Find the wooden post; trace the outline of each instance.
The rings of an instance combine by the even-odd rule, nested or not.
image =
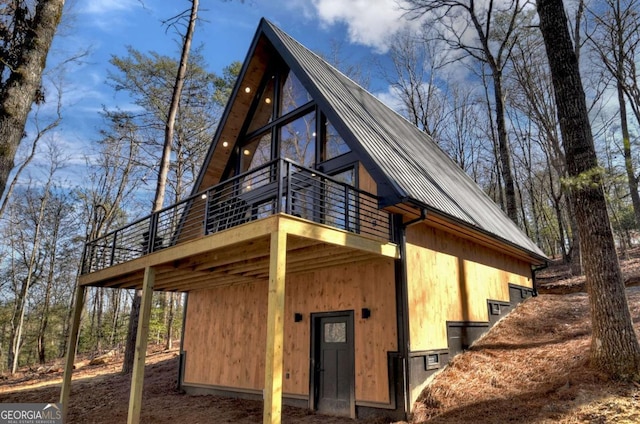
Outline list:
[[[279,229],[271,234],[269,280],[267,330],[265,376],[263,424],[281,424],[283,367],[283,343],[284,321],[285,290],[287,243],[287,233]]]
[[[67,342],[68,344],[66,355],[63,381],[60,396],[60,402],[62,405],[62,411],[63,421],[67,422],[67,416],[71,385],[73,366],[75,358],[76,349],[82,311],[84,302],[85,287],[79,284],[76,291],[76,298],[74,303],[74,307],[69,337]]]
[[[139,424],[142,404],[142,393],[146,353],[147,347],[150,315],[155,277],[155,268],[151,267],[146,267],[144,273],[141,305],[141,309],[138,322],[134,362],[132,376],[128,414],[128,424]]]

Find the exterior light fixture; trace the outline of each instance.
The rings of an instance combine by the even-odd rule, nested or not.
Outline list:
[[[223,147],[228,147],[229,143],[226,141],[225,141],[222,143]]]
[[[246,86],[244,90],[246,93],[250,93],[251,92],[251,88],[248,86],[247,87]]]
[[[208,194],[204,193],[201,195],[201,199],[203,200],[207,199],[207,195]]]
[[[251,154],[251,151],[248,149],[244,149],[243,152],[244,155],[247,156]]]
[[[271,103],[271,99],[267,97],[266,99],[265,97],[265,103],[269,104]]]

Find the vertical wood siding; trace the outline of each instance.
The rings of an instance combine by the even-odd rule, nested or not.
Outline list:
[[[407,228],[408,299],[409,309],[411,350],[415,351],[447,348],[447,334],[446,321],[465,321],[488,322],[487,299],[509,301],[509,283],[532,288],[530,264],[507,255],[426,225],[417,225]]]
[[[348,310],[355,310],[355,371],[356,401],[389,403],[387,352],[397,350],[394,262],[390,259],[381,259],[288,276],[286,285],[284,351],[284,393],[307,396],[309,392],[309,376],[311,313]],[[189,383],[259,390],[263,387],[267,281],[257,281],[254,283],[194,291],[190,293],[184,337],[186,357],[184,382]],[[361,319],[361,309],[365,307],[371,309],[371,318]],[[304,315],[301,322],[294,322],[294,312]]]

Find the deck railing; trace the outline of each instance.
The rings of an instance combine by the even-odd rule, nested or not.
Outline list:
[[[379,209],[378,198],[315,170],[303,167],[285,159],[279,159],[232,178],[184,200],[89,242],[85,246],[82,273],[86,274],[129,261],[147,254],[254,220],[263,218],[278,213],[285,213],[351,232],[389,241],[392,237],[389,213]]]

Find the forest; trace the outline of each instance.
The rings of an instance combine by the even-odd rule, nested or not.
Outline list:
[[[569,177],[552,78],[535,5],[525,0],[489,1],[475,8],[468,0],[404,1],[407,20],[420,22],[419,27],[396,34],[387,55],[391,67],[340,60],[340,52],[318,52],[325,57],[333,57],[337,67],[366,88],[370,79],[385,80],[394,98],[385,97],[398,112],[425,132],[551,257],[569,264],[575,276],[582,273],[578,223],[571,198],[574,189],[600,180],[617,249],[624,251],[639,243],[640,199],[638,188],[640,109],[640,4],[633,0],[602,0],[565,2],[574,50],[579,63],[599,165],[588,175]],[[28,130],[20,135],[20,150],[6,180],[0,211],[0,230],[4,241],[0,246],[0,373],[13,373],[22,366],[35,367],[64,356],[77,281],[81,267],[84,243],[150,213],[180,58],[129,47],[126,55],[111,57],[108,81],[114,92],[128,93],[138,107],[135,112],[106,106],[101,112],[100,136],[86,155],[86,171],[81,184],[70,188],[62,175],[69,159],[54,133],[65,117],[60,106],[65,95],[63,74],[82,54],[70,57],[55,68],[45,68],[44,75],[57,90],[38,96],[28,117]],[[210,71],[200,46],[191,50],[171,139],[164,207],[188,197],[242,64],[231,62],[220,76]],[[88,287],[77,351],[97,355],[111,351],[122,352],[126,343],[134,292]],[[19,64],[26,23],[34,23],[41,10],[33,5],[56,2],[0,1],[0,50],[0,89],[3,95],[12,87],[12,68]],[[184,296],[179,293],[154,293],[150,339],[168,347],[180,337]],[[183,45],[189,12],[163,23]],[[36,161],[46,170],[38,180],[24,170]],[[41,117],[38,110],[44,105],[58,105],[56,113]]]

